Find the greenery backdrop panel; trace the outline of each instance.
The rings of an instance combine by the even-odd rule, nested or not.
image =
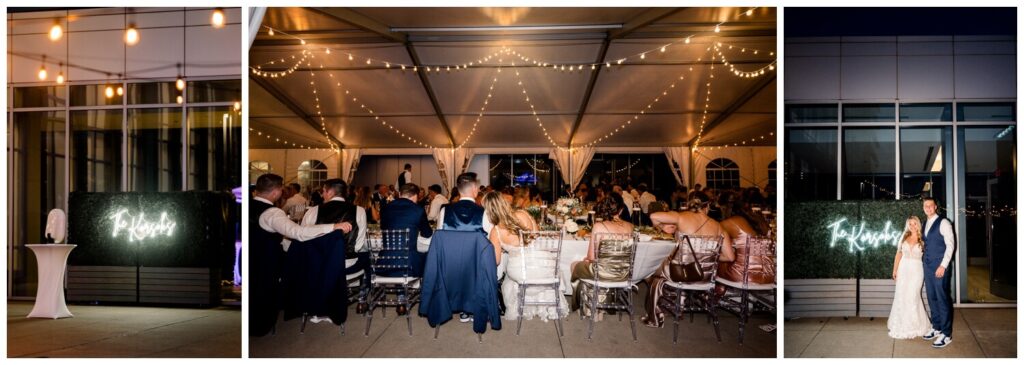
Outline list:
[[[890,240],[880,240],[877,246],[864,244],[857,248],[851,248],[851,243],[838,238],[833,244],[833,234],[839,229],[854,233],[860,232],[861,222],[864,222],[864,230],[877,233],[886,232],[890,238],[902,232],[905,219],[912,215],[923,217],[920,200],[902,200],[881,202],[873,201],[841,201],[785,202],[785,234],[783,238],[785,267],[784,274],[787,279],[849,278],[882,279],[891,277],[892,263],[896,247],[892,245]],[[889,230],[885,231],[885,222],[890,222]]]

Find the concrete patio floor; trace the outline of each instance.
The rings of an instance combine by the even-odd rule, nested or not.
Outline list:
[[[55,320],[24,317],[32,310],[33,302],[9,301],[7,305],[7,357],[216,357],[237,358],[241,356],[241,309],[223,307],[207,309],[73,305],[68,306],[75,317]]]
[[[516,321],[502,320],[502,329],[497,331],[488,328],[480,344],[469,323],[460,323],[457,317],[443,325],[437,340],[433,340],[433,330],[422,317],[413,316],[413,337],[408,335],[405,317],[398,317],[392,307],[383,318],[379,310],[375,312],[369,335],[364,337],[365,317],[355,314],[354,305],[350,307],[345,336],[340,335],[339,327],[324,323],[307,325],[304,335],[299,333],[301,320],[278,321],[277,334],[249,338],[249,357],[577,357],[776,357],[776,332],[765,332],[757,326],[776,323],[773,315],[759,314],[748,323],[744,344],[738,345],[738,319],[727,312],[720,312],[722,343],[715,339],[713,326],[706,322],[705,315],[697,314],[693,323],[681,320],[678,344],[672,345],[672,323],[670,318],[663,328],[649,328],[639,323],[639,315],[643,312],[640,299],[638,303],[637,328],[638,342],[632,342],[628,317],[624,316],[621,322],[613,315],[596,324],[593,339],[586,341],[587,322],[580,320],[576,311],[563,321],[564,337],[557,337],[554,322],[544,322],[537,319],[524,321],[520,337],[515,335]]]
[[[887,318],[806,318],[786,320],[784,324],[784,356],[788,358],[799,357],[894,357],[904,358],[943,357],[949,358],[978,357],[1013,358],[1017,356],[1016,309],[972,309],[960,308],[954,310],[953,342],[945,348],[939,349],[932,348],[930,342],[922,339],[896,340],[888,337]]]

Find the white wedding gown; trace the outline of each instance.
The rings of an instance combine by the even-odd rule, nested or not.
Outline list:
[[[553,252],[537,250],[522,249],[511,246],[503,246],[508,253],[506,257],[508,263],[505,267],[506,275],[501,288],[506,308],[504,316],[506,320],[518,320],[518,300],[519,286],[517,282],[551,277],[554,268],[556,256]],[[558,313],[568,314],[568,306],[564,296],[551,289],[539,287],[528,287],[526,293],[526,302],[534,302],[538,301],[551,302],[557,296],[560,310],[556,310],[553,306],[524,306],[523,318],[528,320],[535,316],[546,322],[558,318]]]
[[[904,242],[900,244],[902,256],[897,273],[894,298],[890,314],[887,323],[890,337],[897,339],[910,339],[923,336],[929,332],[931,328],[930,320],[925,308],[922,293],[924,275],[921,258],[923,254],[923,246],[919,244],[911,244]]]

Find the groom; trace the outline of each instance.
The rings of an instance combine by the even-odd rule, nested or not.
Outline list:
[[[954,234],[952,225],[949,220],[937,214],[937,205],[934,198],[925,198],[923,202],[923,209],[927,217],[926,224],[924,228],[924,252],[923,256],[924,276],[924,283],[931,314],[931,322],[932,328],[923,338],[927,340],[934,340],[932,347],[937,348],[945,347],[951,342],[953,314],[952,301],[950,292],[951,276],[947,269],[954,251]]]

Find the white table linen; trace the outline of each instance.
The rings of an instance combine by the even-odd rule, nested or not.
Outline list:
[[[70,251],[78,245],[62,244],[26,244],[34,252],[38,265],[38,286],[35,303],[33,309],[27,317],[32,318],[44,318],[55,319],[73,316],[66,305],[64,291],[64,275]]]

